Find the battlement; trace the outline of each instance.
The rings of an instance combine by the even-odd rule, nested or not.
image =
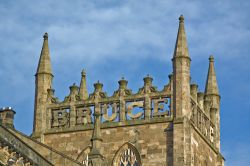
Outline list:
[[[50,89],[48,91],[47,106],[47,132],[78,130],[80,129],[85,130],[93,127],[94,113],[98,110],[100,110],[102,126],[111,127],[133,124],[137,124],[150,123],[169,120],[173,117],[171,100],[172,96],[172,75],[169,76],[169,82],[161,91],[151,84],[153,80],[149,75],[144,78],[144,86],[139,89],[137,93],[132,93],[132,91],[127,88],[127,81],[123,78],[118,81],[119,85],[119,89],[115,91],[112,96],[109,96],[102,90],[103,84],[98,81],[98,82],[94,84],[94,92],[89,95],[87,99],[81,99],[79,95],[79,88],[75,84],[70,87],[70,94],[62,102],[58,101],[54,95],[54,90]]]
[[[137,125],[150,123],[169,122],[173,121],[173,109],[172,102],[173,94],[172,75],[169,75],[169,82],[162,90],[158,90],[152,83],[154,79],[147,75],[144,79],[144,86],[138,89],[137,93],[133,93],[127,86],[128,81],[123,78],[118,81],[119,85],[119,89],[114,91],[113,95],[109,96],[102,90],[103,84],[98,81],[98,82],[94,84],[94,92],[89,95],[86,99],[82,99],[79,95],[79,87],[74,84],[70,87],[70,94],[65,97],[63,101],[60,101],[54,96],[55,90],[51,89],[48,89],[48,94],[46,107],[47,109],[47,122],[46,133],[66,132],[93,129],[94,119],[94,114],[96,110],[100,110],[101,120],[101,128],[106,128],[133,125]],[[205,139],[212,144],[214,144],[215,130],[215,125],[204,107],[204,96],[199,91],[197,94],[197,86],[196,90],[192,90],[194,86],[192,83],[191,87],[191,97],[190,97],[192,113],[191,117],[191,121],[196,129],[203,135]],[[207,109],[213,109],[212,107]]]

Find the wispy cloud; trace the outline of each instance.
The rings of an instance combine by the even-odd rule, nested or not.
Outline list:
[[[168,1],[162,0],[136,1],[132,0],[118,1],[113,0],[97,1],[88,1],[78,0],[71,2],[60,0],[29,1],[22,0],[18,1],[0,1],[0,76],[1,80],[0,93],[0,106],[13,106],[17,108],[16,123],[17,128],[27,133],[31,132],[34,89],[34,77],[42,43],[42,36],[45,31],[49,32],[49,39],[53,69],[55,75],[54,84],[57,95],[61,98],[67,95],[68,91],[67,87],[80,80],[80,72],[82,68],[87,69],[88,79],[88,86],[91,92],[93,82],[99,79],[104,83],[104,89],[110,93],[118,87],[116,81],[123,75],[129,80],[129,85],[135,92],[142,84],[142,77],[149,73],[155,77],[155,82],[161,89],[168,80],[167,76],[171,71],[171,57],[173,53],[178,24],[178,18],[180,14],[184,14],[190,54],[192,59],[192,81],[204,84],[207,68],[207,58],[209,54],[215,54],[218,79],[222,97],[222,102],[223,115],[234,114],[232,118],[223,117],[223,128],[231,123],[232,119],[237,121],[240,115],[246,117],[250,116],[246,108],[250,106],[248,98],[250,64],[249,52],[250,24],[248,20],[250,4],[248,1],[209,1],[205,2],[197,1]],[[240,114],[235,115],[234,111],[230,108],[236,108],[234,103],[244,103]],[[241,147],[237,155],[249,150],[250,144]],[[239,163],[240,158],[228,160],[233,163]],[[229,140],[230,133],[226,133],[224,139]],[[25,115],[30,115],[27,121]],[[245,164],[248,159],[242,159]],[[200,85],[201,91],[204,85]],[[223,100],[223,95],[227,100]]]

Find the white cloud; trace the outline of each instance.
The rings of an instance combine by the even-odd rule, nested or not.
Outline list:
[[[190,50],[192,57],[201,56],[206,56],[211,53],[216,52],[220,54],[227,54],[228,58],[240,52],[236,49],[229,50],[227,45],[232,46],[239,45],[239,43],[246,42],[250,35],[249,30],[244,28],[239,28],[247,18],[241,18],[244,13],[239,9],[235,9],[231,6],[218,3],[214,5],[207,5],[194,0],[191,4],[188,0],[181,3],[173,1],[144,1],[143,6],[141,1],[128,1],[124,3],[117,4],[112,1],[101,3],[89,1],[80,1],[70,4],[65,1],[51,1],[25,4],[25,0],[23,3],[10,5],[11,14],[3,7],[2,12],[9,17],[6,21],[2,21],[2,30],[5,34],[5,28],[9,29],[4,41],[12,44],[15,49],[17,46],[13,44],[18,39],[20,40],[19,47],[23,44],[24,49],[29,45],[27,40],[33,40],[41,37],[43,32],[48,31],[51,39],[51,48],[54,52],[56,57],[64,58],[68,61],[68,57],[74,57],[81,61],[88,57],[87,63],[95,64],[100,58],[104,59],[109,58],[130,58],[136,56],[143,58],[147,57],[152,54],[150,48],[158,52],[153,57],[162,60],[166,60],[166,55],[172,54],[177,30],[178,22],[177,17],[182,13],[185,15],[188,40],[191,46]],[[39,46],[36,42],[36,47],[32,47],[32,53],[38,52]],[[206,7],[211,9],[207,12],[203,11]],[[229,13],[223,16],[222,13]],[[14,37],[6,40],[10,36]],[[24,10],[19,14],[22,8]],[[220,8],[216,8],[217,4]],[[228,10],[232,12],[225,12]]]
[[[238,71],[250,72],[249,57],[249,51],[250,25],[248,20],[250,7],[248,1],[211,1],[206,2],[196,1],[190,1],[140,0],[113,1],[109,0],[101,1],[89,1],[77,0],[73,2],[59,0],[31,1],[21,0],[17,2],[11,1],[0,1],[0,12],[0,75],[1,79],[0,94],[0,105],[15,105],[18,109],[31,114],[33,105],[34,87],[34,77],[42,43],[42,34],[48,30],[53,68],[56,74],[55,81],[56,92],[61,98],[68,93],[67,87],[80,79],[80,71],[84,66],[88,72],[88,83],[91,84],[99,79],[107,84],[103,86],[111,91],[117,87],[116,80],[123,75],[130,80],[129,87],[141,86],[141,76],[149,72],[154,72],[158,77],[156,81],[164,78],[163,82],[167,82],[167,76],[171,69],[171,57],[173,52],[178,25],[178,18],[180,14],[184,14],[190,53],[193,65],[197,65],[203,58],[207,62],[208,54],[215,54],[216,59],[224,59],[238,62],[236,67],[231,70],[229,65],[220,67],[223,71],[219,80],[227,79],[222,87],[231,87],[238,79]],[[161,65],[166,63],[166,71],[162,72],[155,69]],[[232,79],[224,76],[231,72],[236,73]],[[248,78],[241,82],[242,87],[247,87]],[[27,126],[31,127],[24,132],[30,132],[32,125],[30,120]],[[18,114],[20,119],[25,119],[25,114]],[[246,97],[242,96],[241,100],[246,103]],[[224,95],[228,95],[228,91],[233,92],[227,89]],[[23,127],[22,120],[18,125]],[[151,64],[152,60],[156,63]]]

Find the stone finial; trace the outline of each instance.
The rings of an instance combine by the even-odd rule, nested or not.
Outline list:
[[[47,89],[48,95],[50,96],[54,96],[54,94],[55,90],[50,88],[51,89]]]
[[[197,99],[198,105],[199,105],[201,109],[203,109],[204,97],[204,93],[202,92],[198,92],[197,95]]]
[[[48,40],[48,33],[45,33],[43,37],[44,39],[42,48],[39,61],[37,69],[36,75],[39,74],[49,74],[53,75],[52,72],[51,62],[50,58],[50,54]]]
[[[187,42],[185,31],[184,24],[184,18],[182,14],[179,18],[179,26],[176,42],[174,53],[174,58],[177,57],[188,57],[189,59],[189,56]]]
[[[107,96],[106,92],[103,92],[103,88],[102,90],[103,86],[103,84],[99,82],[99,80],[95,83],[94,84],[94,92],[91,94],[90,94],[89,98],[91,99],[106,98]]]
[[[216,114],[218,110],[217,108],[212,108],[214,107],[210,108],[210,118],[214,125],[215,123],[216,125]]]
[[[99,81],[98,79],[97,83],[94,84],[95,92],[101,92],[103,87],[103,84],[99,82]]]
[[[131,90],[127,88],[128,81],[124,79],[126,78],[122,77],[121,80],[118,81],[119,85],[119,89],[115,91],[114,92],[113,97],[124,96],[133,94],[132,93],[132,91]]]
[[[151,75],[147,74],[147,76],[143,78],[144,82],[144,86],[143,87],[139,89],[138,94],[142,94],[154,92],[157,92],[157,87],[153,86],[152,85],[153,78],[149,76]]]
[[[48,39],[48,33],[46,32],[43,37],[45,41],[46,40]]]
[[[152,84],[153,78],[149,76],[151,75],[147,74],[147,76],[143,78],[144,82],[144,85],[151,86]]]
[[[88,94],[86,82],[86,71],[84,70],[82,70],[81,75],[81,79],[79,93],[80,98],[84,100],[88,98]]]
[[[78,85],[77,87],[75,83],[71,86],[70,87],[70,94],[73,95],[77,95],[78,91]]]
[[[191,95],[196,102],[197,102],[197,97],[198,85],[196,84],[191,84],[190,87],[190,91]]]
[[[50,88],[48,89],[47,90],[47,102],[48,104],[53,103],[57,103],[58,102],[58,98],[57,98],[53,95],[55,95],[55,90],[51,88]]]
[[[184,21],[184,16],[182,15],[180,15],[179,20],[180,23],[183,23]]]
[[[122,79],[118,81],[119,85],[119,89],[126,89],[127,87],[128,81],[124,79],[126,78],[122,77]]]
[[[209,58],[209,62],[214,62],[214,58],[213,55],[210,55]]]
[[[86,71],[83,69],[81,73],[82,77],[86,76]]]
[[[205,95],[219,95],[218,85],[217,82],[215,70],[214,65],[214,57],[211,55],[209,58],[209,67],[208,71],[206,84],[205,91]]]

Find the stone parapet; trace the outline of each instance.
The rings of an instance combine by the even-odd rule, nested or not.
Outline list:
[[[18,153],[26,159],[32,165],[39,165],[48,166],[52,166],[53,164],[46,159],[41,155],[38,153],[39,149],[34,150],[30,145],[26,143],[21,139],[17,137],[11,132],[6,128],[2,126],[0,126],[0,131],[1,135],[0,136],[1,144],[5,144],[6,145],[2,147],[4,147],[8,146],[9,147],[14,151],[12,152]],[[10,158],[11,160],[11,157]]]

